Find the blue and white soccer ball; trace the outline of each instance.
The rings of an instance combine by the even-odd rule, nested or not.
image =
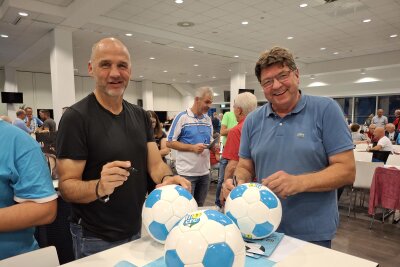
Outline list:
[[[181,267],[185,266],[208,267],[232,267],[242,267],[245,263],[245,245],[240,232],[236,225],[226,215],[214,210],[200,210],[186,215],[170,232],[165,243],[165,262],[168,267]]]
[[[197,203],[190,193],[182,187],[178,185],[167,185],[153,190],[149,195],[144,203],[142,214],[143,223],[147,231],[152,238],[160,243],[164,244],[168,234],[175,224],[179,222],[186,214],[198,209]]]
[[[282,213],[282,208],[279,198],[268,188],[258,183],[247,183],[238,186],[232,190],[227,199],[225,205],[225,214],[234,221],[241,231],[242,235],[245,239],[261,239],[266,237],[273,233],[278,227],[281,221]]]

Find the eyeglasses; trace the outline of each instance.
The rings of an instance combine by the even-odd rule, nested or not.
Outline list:
[[[272,87],[275,79],[279,82],[281,83],[285,81],[289,78],[290,74],[293,71],[291,70],[287,70],[289,71],[284,71],[274,77],[267,79],[263,80],[261,83],[262,88],[266,89]]]

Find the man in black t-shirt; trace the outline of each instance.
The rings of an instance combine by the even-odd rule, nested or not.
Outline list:
[[[142,207],[145,199],[148,173],[156,184],[179,184],[190,191],[190,182],[182,177],[173,175],[170,169],[162,160],[153,136],[150,120],[143,109],[124,100],[123,95],[128,85],[131,74],[131,65],[129,52],[124,44],[115,38],[106,38],[93,45],[88,71],[95,80],[95,91],[66,110],[60,122],[57,138],[57,162],[60,179],[59,189],[63,198],[72,203],[71,226],[75,258],[81,258],[132,240],[140,237]]]

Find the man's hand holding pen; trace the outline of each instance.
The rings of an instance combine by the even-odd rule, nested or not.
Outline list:
[[[205,149],[207,148],[207,144],[202,143],[198,143],[198,144],[191,145],[193,146],[193,149],[192,149],[194,153],[201,154],[204,150]]]
[[[98,192],[99,196],[104,196],[112,194],[114,192],[115,188],[120,186],[128,179],[129,175],[133,172],[137,172],[137,170],[132,167],[130,161],[115,161],[107,163],[102,167],[101,176],[99,181]]]

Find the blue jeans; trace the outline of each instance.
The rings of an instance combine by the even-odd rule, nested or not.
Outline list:
[[[199,207],[203,206],[208,193],[210,182],[210,176],[208,173],[207,175],[199,176],[190,176],[180,175],[185,178],[191,182],[191,193],[195,199]]]
[[[228,159],[222,157],[220,158],[219,167],[219,174],[218,181],[217,185],[216,194],[215,204],[219,207],[221,207],[220,197],[222,186],[223,180],[224,182],[224,177],[225,169],[228,163]]]
[[[309,242],[314,244],[317,245],[327,248],[329,248],[330,250],[331,246],[331,240],[325,240],[321,241],[309,241]]]
[[[136,234],[129,238],[123,240],[111,242],[105,241],[99,238],[95,237],[88,236],[84,236],[82,226],[75,223],[70,223],[70,229],[72,237],[73,245],[73,250],[75,259],[79,259],[114,247],[140,238],[141,237],[140,233]]]

